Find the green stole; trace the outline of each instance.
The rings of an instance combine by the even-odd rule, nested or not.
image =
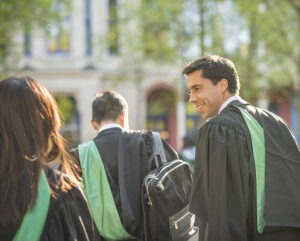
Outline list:
[[[257,227],[258,233],[262,233],[264,228],[264,204],[265,200],[264,196],[265,192],[265,144],[264,131],[261,126],[249,112],[241,108],[239,108],[246,123],[250,132],[253,153],[255,166],[256,175],[256,179],[257,209]]]
[[[31,210],[29,207],[24,216],[21,224],[12,241],[23,241],[25,240],[36,241],[40,240],[41,235],[44,228],[45,223],[48,212],[51,195],[50,194],[50,190],[46,175],[44,171],[42,171],[41,174],[38,186],[38,194],[35,206]]]
[[[106,174],[102,160],[94,141],[90,141],[83,144],[79,145],[78,150],[79,154],[79,158],[82,170],[82,180],[84,187],[84,192],[87,198],[88,203],[93,217],[96,225],[99,232],[105,239],[110,240],[120,240],[133,239],[134,237],[126,232],[122,224],[119,216]]]

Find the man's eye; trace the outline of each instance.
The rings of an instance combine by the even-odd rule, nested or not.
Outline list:
[[[188,95],[191,95],[193,93],[198,93],[202,90],[201,89],[200,87],[192,87],[191,89],[187,90]]]

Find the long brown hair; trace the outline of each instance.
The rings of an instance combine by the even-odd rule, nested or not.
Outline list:
[[[78,167],[74,164],[68,151],[66,150],[64,140],[59,131],[61,124],[58,110],[54,99],[45,87],[35,80],[29,77],[10,77],[0,81],[0,225],[14,225],[20,223],[27,208],[35,205],[39,177],[42,169],[46,167],[46,163],[59,157],[61,170],[68,178],[62,178],[61,183],[61,188],[65,191],[79,185],[79,178],[77,172]]]

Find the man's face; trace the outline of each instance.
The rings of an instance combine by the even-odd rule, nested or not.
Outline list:
[[[216,116],[218,113],[220,107],[224,101],[224,93],[225,91],[224,86],[224,82],[220,81],[218,84],[214,85],[210,79],[204,78],[202,76],[202,70],[198,70],[191,73],[187,76],[187,86],[190,97],[188,101],[194,104],[201,115],[203,119],[207,120],[208,119]]]

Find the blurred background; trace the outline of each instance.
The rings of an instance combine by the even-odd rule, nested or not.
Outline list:
[[[266,108],[283,117],[289,125],[298,141],[300,132],[300,0],[253,0],[90,0],[0,0],[0,74],[2,78],[8,75],[28,75],[42,82],[55,96],[64,120],[62,132],[71,147],[93,138],[96,134],[90,125],[91,113],[91,102],[97,91],[113,89],[119,92],[129,101],[129,122],[131,129],[149,129],[157,131],[177,150],[181,147],[184,135],[194,136],[203,122],[193,106],[188,101],[185,81],[180,74],[186,63],[205,54],[218,54],[232,59],[240,75],[242,88],[240,95],[252,104]]]

